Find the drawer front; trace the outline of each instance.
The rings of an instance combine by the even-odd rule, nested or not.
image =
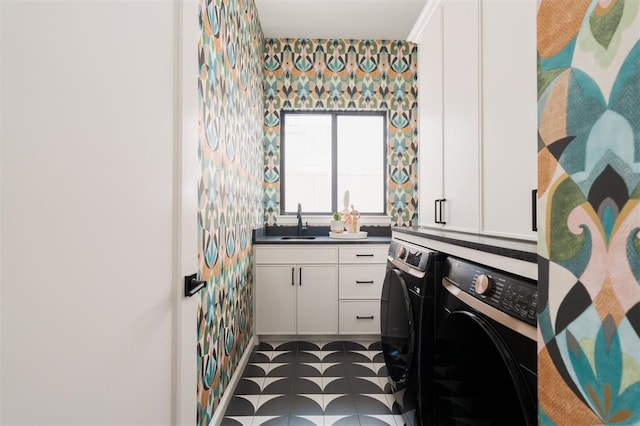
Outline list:
[[[339,248],[340,253],[339,254],[340,263],[387,263],[388,245],[374,245],[366,244]]]
[[[380,300],[341,300],[339,303],[339,334],[380,334]]]
[[[255,262],[258,264],[296,264],[337,263],[338,257],[338,247],[330,245],[312,245],[282,247],[282,245],[276,246],[269,246],[261,245],[255,246]]]
[[[339,298],[345,298],[370,299],[380,299],[382,287],[386,270],[386,265],[370,264],[372,265],[341,265],[339,268]]]

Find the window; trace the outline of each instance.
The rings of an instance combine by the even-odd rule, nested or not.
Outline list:
[[[386,214],[386,113],[382,111],[337,112],[281,111],[281,210],[283,214],[297,213],[298,202],[306,214],[328,214],[343,210],[343,198],[345,191],[349,191],[351,204],[362,214]]]

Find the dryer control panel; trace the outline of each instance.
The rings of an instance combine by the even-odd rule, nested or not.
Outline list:
[[[391,258],[399,260],[410,267],[419,271],[424,271],[427,269],[429,262],[429,257],[433,252],[426,250],[420,250],[412,247],[405,244],[401,244],[396,241],[391,241],[389,248],[389,255]]]
[[[523,277],[516,276],[452,257],[448,257],[445,264],[444,271],[444,277],[463,291],[503,312],[532,325],[536,325],[537,318],[538,298],[537,282]]]

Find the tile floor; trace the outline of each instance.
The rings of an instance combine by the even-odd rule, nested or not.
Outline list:
[[[379,425],[402,426],[404,423],[390,392],[386,377],[386,369],[378,341],[305,341],[275,342],[263,341],[253,350],[250,359],[222,421],[222,426],[295,425],[355,426],[360,425]]]

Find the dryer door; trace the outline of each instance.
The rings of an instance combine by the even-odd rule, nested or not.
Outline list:
[[[382,350],[389,377],[397,388],[404,386],[410,374],[411,363],[414,355],[415,333],[412,308],[406,284],[403,278],[403,273],[397,269],[388,269],[383,284],[381,298],[381,338]]]
[[[440,425],[484,424],[499,425],[537,425],[535,403],[527,382],[517,361],[513,356],[504,341],[487,320],[473,312],[465,311],[454,311],[443,319],[438,329],[436,342],[434,366],[435,401],[436,416]]]

